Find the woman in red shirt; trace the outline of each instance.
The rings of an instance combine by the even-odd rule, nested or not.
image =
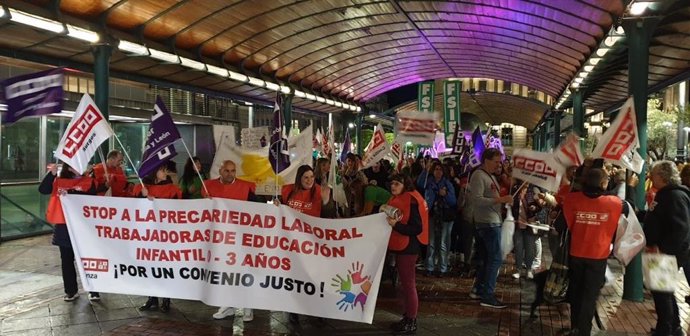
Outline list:
[[[64,164],[58,177],[58,166],[53,164],[39,186],[39,192],[43,194],[50,194],[50,198],[46,212],[46,219],[54,228],[54,232],[52,244],[59,247],[61,260],[62,276],[65,294],[64,301],[74,301],[78,296],[77,274],[74,262],[75,258],[60,199],[60,195],[67,193],[84,194],[89,194],[93,195],[97,192],[94,179],[86,176],[79,175],[78,172],[68,165]],[[100,300],[100,295],[96,292],[91,292],[88,297],[92,301]]]
[[[305,214],[316,217],[320,217],[321,207],[323,203],[321,187],[315,183],[315,175],[313,169],[308,165],[301,165],[298,169],[294,184],[284,185],[281,192],[283,203],[286,205]],[[325,195],[326,201],[328,201],[329,195]]]
[[[315,175],[313,169],[308,165],[303,165],[298,168],[294,184],[284,185],[281,194],[283,203],[290,207],[302,213],[316,217],[320,217],[322,205],[328,202],[330,195],[330,189],[326,188],[322,194],[322,189],[319,185],[315,183]],[[288,319],[291,324],[299,324],[299,315],[294,313],[289,313]]]
[[[167,167],[167,162],[163,162],[154,173],[152,173],[143,179],[144,187],[140,184],[135,186],[133,191],[134,197],[147,197],[150,199],[158,198],[165,199],[182,199],[182,191],[177,185],[173,183],[171,178],[169,178],[169,171]],[[143,311],[157,309],[159,306],[157,297],[148,297],[147,302],[142,306],[138,310]],[[163,298],[160,307],[160,311],[165,313],[170,311],[170,298]]]

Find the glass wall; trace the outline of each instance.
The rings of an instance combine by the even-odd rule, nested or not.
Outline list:
[[[113,140],[115,149],[122,150],[124,149],[128,154],[135,166],[133,168],[125,157],[125,172],[128,176],[137,174],[138,173],[134,170],[140,166],[143,153],[143,147],[146,139],[148,128],[148,124],[140,123],[133,123],[119,122],[117,123],[112,123],[113,129],[123,146],[125,147],[123,149],[117,141]]]
[[[39,150],[40,118],[30,118],[28,119],[23,119],[11,125],[2,125],[1,133],[2,133],[0,169],[0,180],[17,182],[22,181],[34,181],[38,179],[39,173]]]

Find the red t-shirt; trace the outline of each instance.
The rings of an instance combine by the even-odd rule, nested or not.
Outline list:
[[[611,250],[610,246],[618,225],[618,221],[622,213],[623,202],[616,196],[602,196],[595,198],[588,197],[581,192],[576,192],[567,194],[563,206],[563,211],[567,225],[571,234],[570,255],[581,258],[598,259],[606,259],[609,255]]]
[[[211,197],[217,197],[231,199],[248,201],[250,193],[255,193],[256,187],[254,183],[242,180],[237,178],[231,183],[225,184],[220,181],[220,179],[209,180],[203,181]],[[203,188],[201,194],[205,197],[209,196]]]
[[[181,189],[177,185],[170,183],[166,183],[168,184],[146,185],[148,191],[148,195],[155,198],[168,199],[182,199],[182,194]],[[139,197],[142,193],[142,184],[137,184],[133,190],[133,195]]]
[[[62,190],[66,191],[73,190],[86,192],[92,187],[94,180],[89,177],[81,177],[73,179],[63,178],[57,177],[53,182],[52,190],[46,212],[46,220],[52,224],[65,224],[66,222],[58,193]]]
[[[312,190],[301,190],[290,196],[290,194],[294,188],[294,184],[290,184],[283,186],[281,195],[284,203],[294,209],[305,214],[316,217],[320,217],[322,203],[321,196],[321,188],[318,184],[314,184],[312,194]]]
[[[128,196],[126,191],[127,183],[127,179],[121,167],[116,167],[112,168],[108,168],[107,171],[109,176],[110,182],[110,186],[112,190],[112,196],[123,197]],[[102,162],[94,166],[93,171],[97,186],[100,190],[100,187],[105,185],[106,181],[105,169]],[[105,191],[98,193],[98,195],[104,195]]]

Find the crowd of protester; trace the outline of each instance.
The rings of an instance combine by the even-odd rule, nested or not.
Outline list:
[[[284,186],[275,204],[284,204],[308,215],[325,218],[344,218],[364,216],[394,207],[397,211],[388,212],[388,224],[393,228],[389,243],[391,276],[399,282],[402,318],[390,327],[397,333],[412,333],[416,332],[419,301],[416,290],[416,273],[420,272],[429,277],[461,276],[475,279],[470,297],[478,300],[481,306],[498,309],[507,307],[494,294],[499,271],[504,262],[501,252],[501,227],[508,210],[515,220],[512,278],[531,278],[550,267],[543,262],[543,245],[547,245],[554,257],[567,230],[570,234],[570,289],[571,321],[572,335],[589,335],[596,301],[605,280],[605,271],[618,218],[632,211],[644,220],[649,254],[658,251],[675,256],[688,277],[690,269],[690,165],[681,168],[668,161],[654,163],[645,180],[646,198],[641,208],[634,198],[634,190],[639,180],[635,174],[598,160],[587,159],[582,166],[567,168],[558,192],[551,193],[536,186],[513,178],[510,160],[497,150],[491,148],[484,151],[480,166],[474,169],[454,158],[437,159],[426,156],[405,159],[397,170],[387,159],[376,163],[371,167],[361,170],[361,157],[351,152],[341,164],[322,158],[316,160],[314,166],[300,166],[294,183]],[[122,153],[114,151],[108,154],[106,161],[81,177],[65,164],[59,174],[56,167],[52,167],[41,184],[39,192],[51,195],[47,218],[55,227],[54,244],[60,247],[66,301],[74,301],[78,295],[74,257],[57,195],[64,192],[117,196],[190,199],[206,197],[217,197],[249,201],[268,201],[256,194],[256,185],[236,177],[235,162],[225,160],[219,171],[220,178],[206,181],[198,158],[189,159],[179,179],[172,163],[163,165],[140,185],[134,186],[128,182],[121,167]],[[659,320],[652,335],[681,335],[678,306],[673,294],[652,292]],[[612,216],[595,227],[579,225],[575,213],[588,209],[608,212]],[[331,166],[335,164],[344,188],[347,204],[337,204],[334,199],[334,191],[328,183]],[[140,309],[170,311],[170,300],[150,297]],[[235,315],[235,307],[221,307],[213,318],[220,319]],[[253,318],[252,309],[244,309],[243,320],[249,323]],[[299,324],[299,316],[290,313],[289,322]],[[90,300],[100,300],[99,293],[90,293]],[[535,225],[547,226],[547,230],[535,229]]]

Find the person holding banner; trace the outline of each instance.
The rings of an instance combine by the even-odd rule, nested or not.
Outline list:
[[[313,169],[308,165],[303,165],[298,168],[294,184],[283,185],[281,194],[282,202],[288,206],[302,213],[315,217],[320,217],[322,205],[327,203],[329,199],[329,195],[322,196],[322,187],[315,183],[315,175]],[[299,324],[299,315],[294,313],[289,313],[288,319],[291,324]]]
[[[128,193],[127,190],[129,184],[122,168],[124,157],[122,152],[118,150],[112,150],[107,155],[105,163],[98,163],[93,168],[93,172],[97,187],[97,194],[102,196],[106,194],[107,190],[111,188],[111,196],[122,197],[126,197]]]
[[[49,194],[50,198],[46,212],[46,220],[53,226],[54,230],[52,244],[58,246],[60,251],[63,284],[65,293],[64,300],[70,302],[75,300],[78,296],[77,272],[75,266],[75,258],[60,199],[60,196],[66,193],[81,194],[89,194],[94,195],[96,191],[94,179],[89,177],[80,175],[75,169],[64,163],[58,177],[58,165],[53,164],[49,166],[49,171],[44,177],[38,189],[41,194]],[[100,300],[100,295],[96,292],[89,292],[89,301],[96,301]]]
[[[198,157],[188,158],[185,164],[183,174],[179,182],[179,186],[182,191],[183,199],[197,199],[202,198],[203,181],[199,175],[204,176],[201,172],[202,167],[200,159]],[[197,174],[198,170],[201,174]]]
[[[154,172],[143,178],[143,185],[139,184],[135,186],[132,193],[134,197],[146,197],[150,199],[158,198],[165,199],[182,199],[182,193],[179,187],[173,183],[169,176],[168,161],[163,161]],[[154,310],[159,308],[159,302],[157,297],[148,297],[147,302],[138,308],[141,311]],[[163,298],[160,307],[161,312],[166,313],[170,311],[170,298]]]
[[[231,160],[225,160],[219,169],[219,179],[204,181],[208,194],[205,190],[201,193],[206,197],[216,197],[246,201],[257,201],[255,193],[256,189],[256,184],[236,178],[236,164]],[[235,307],[229,306],[221,306],[217,312],[213,314],[213,319],[223,319],[227,317],[231,317],[235,315]],[[248,322],[253,321],[253,310],[250,308],[243,308],[243,321]]]
[[[399,333],[416,333],[417,327],[418,297],[416,287],[415,264],[422,245],[428,244],[428,207],[423,197],[415,189],[414,184],[410,178],[401,174],[394,174],[391,178],[391,192],[392,196],[387,205],[398,209],[401,216],[395,218],[388,212],[388,222],[392,229],[387,249],[396,255],[396,263],[400,282],[399,295],[402,302],[403,316],[401,320],[391,325],[394,332]]]

